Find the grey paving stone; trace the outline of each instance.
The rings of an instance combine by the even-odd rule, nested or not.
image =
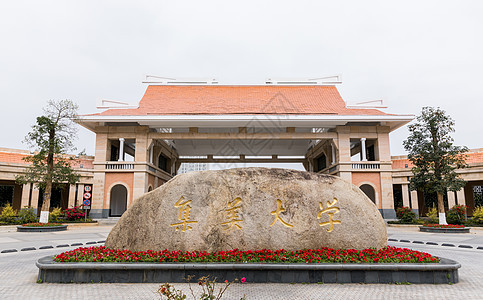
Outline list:
[[[369,283],[367,284],[374,283],[378,283],[379,281],[379,276],[377,271],[367,271],[365,277],[365,283]]]
[[[350,283],[351,281],[351,273],[348,271],[337,271],[337,283]]]
[[[323,281],[323,271],[321,270],[309,270],[309,281],[312,283],[322,283]]]
[[[282,276],[282,272],[279,270],[275,270],[273,271],[268,273],[267,276],[267,282],[277,283],[281,282]]]
[[[391,283],[395,281],[393,281],[392,272],[388,271],[379,271],[378,274],[379,278],[379,282],[382,283]]]
[[[419,271],[407,271],[406,274],[406,281],[410,283],[420,283],[420,276]]]
[[[324,271],[323,276],[323,282],[326,283],[336,283],[337,281],[337,272],[335,271]]]
[[[268,274],[268,272],[264,270],[259,270],[254,273],[254,282],[267,282]],[[294,271],[294,273],[294,281],[296,275]],[[308,273],[307,275],[307,283],[308,281]]]
[[[445,283],[449,283],[450,281],[452,272],[435,272],[434,275],[434,283],[441,284]]]
[[[399,272],[392,272],[392,282],[397,283],[404,283],[408,282],[406,274],[407,275],[406,271],[401,271]]]
[[[294,272],[291,270],[286,271],[288,272],[282,272],[281,275],[281,282],[284,283],[293,283],[294,281]],[[248,278],[246,279],[251,278],[249,279],[253,280],[253,277],[246,277]]]
[[[422,283],[426,283],[430,284],[434,283],[434,274],[431,272],[427,272],[421,271],[419,272],[420,276],[420,282]]]
[[[351,282],[354,283],[364,283],[365,281],[365,271],[352,271],[351,274]]]

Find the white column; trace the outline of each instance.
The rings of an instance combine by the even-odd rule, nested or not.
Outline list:
[[[124,161],[124,145],[125,139],[123,138],[119,138],[120,144],[119,155],[119,157],[118,161]]]
[[[154,143],[152,143],[150,147],[150,151],[149,156],[150,154],[149,159],[149,163],[153,164],[153,153]]]
[[[456,192],[457,194],[457,200],[459,205],[466,205],[465,197],[464,188],[463,188]]]
[[[419,209],[418,202],[418,196],[417,191],[411,191],[411,199],[412,209],[414,210]]]
[[[365,144],[366,138],[362,138],[360,139],[361,143],[361,147],[362,161],[367,161],[366,152],[366,142]]]
[[[74,204],[75,206],[79,206],[83,204],[83,198],[84,188],[84,184],[78,184],[77,197],[77,203]]]
[[[29,206],[30,188],[30,183],[28,184],[23,184],[22,188],[22,192],[20,209],[24,208],[25,206]]]
[[[31,203],[31,207],[35,209],[39,208],[38,207],[39,195],[39,191],[38,187],[34,184],[32,191]]]
[[[76,187],[76,184],[70,184],[69,192],[68,203],[68,207],[71,208],[75,206]]]
[[[409,198],[409,193],[408,184],[402,184],[402,190],[403,206],[406,207],[410,207]]]
[[[332,164],[335,164],[336,162],[336,152],[335,147],[332,143],[331,145],[332,159]]]
[[[456,205],[455,197],[455,193],[452,191],[447,191],[448,203],[448,208],[452,209],[451,208]]]

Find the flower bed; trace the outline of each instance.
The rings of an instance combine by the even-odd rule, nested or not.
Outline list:
[[[66,208],[64,211],[64,213],[67,219],[70,220],[76,220],[81,219],[85,217],[85,213],[82,211],[80,207],[75,207],[71,208]]]
[[[36,222],[38,223],[32,223],[22,224],[23,227],[49,227],[56,226],[60,226],[63,224],[57,223],[42,223]]]
[[[228,251],[220,251],[212,253],[197,251],[190,252],[172,251],[165,250],[161,251],[138,251],[134,252],[126,250],[118,250],[106,248],[105,246],[98,246],[94,247],[83,247],[62,253],[54,257],[54,262],[116,262],[121,263],[130,262],[183,263],[187,262],[191,263],[195,262],[202,263],[241,263],[438,263],[439,259],[427,253],[416,251],[410,249],[393,247],[389,246],[380,250],[374,249],[356,250],[352,249],[348,250],[336,250],[328,248],[314,249],[293,251],[281,250],[272,251],[267,249],[251,251],[243,251],[236,249]]]
[[[466,227],[464,225],[450,224],[446,225],[438,224],[425,224],[424,227],[441,228],[462,228]]]

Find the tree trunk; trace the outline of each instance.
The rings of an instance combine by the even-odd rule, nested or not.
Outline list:
[[[41,223],[48,223],[49,217],[50,204],[52,192],[53,181],[54,155],[55,132],[55,128],[51,128],[49,131],[49,149],[47,159],[47,167],[46,186],[44,194],[44,198],[41,211],[40,220]]]
[[[446,219],[444,207],[444,204],[443,195],[439,193],[437,193],[438,207],[439,224],[447,225]]]
[[[41,210],[40,223],[48,223],[49,219],[49,215],[50,205],[52,190],[52,181],[47,181],[46,184],[44,195],[44,197]]]

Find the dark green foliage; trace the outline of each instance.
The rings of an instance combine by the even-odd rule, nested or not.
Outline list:
[[[461,224],[465,223],[466,211],[466,206],[464,205],[456,205],[450,209],[447,213],[447,222],[450,224]]]
[[[416,214],[408,207],[399,207],[401,208],[397,208],[396,213],[397,218],[400,220],[400,223],[416,223]]]
[[[405,150],[409,152],[408,157],[415,167],[411,168],[414,175],[411,179],[410,184],[411,191],[419,189],[429,193],[433,193],[446,194],[447,190],[456,191],[465,186],[466,182],[459,177],[454,170],[458,168],[462,168],[466,167],[466,157],[465,152],[468,151],[467,147],[453,146],[453,138],[449,135],[454,132],[454,121],[442,110],[438,108],[424,107],[420,116],[417,117],[416,123],[409,125],[409,130],[410,134],[404,142]]]
[[[457,191],[464,187],[466,183],[454,170],[466,167],[466,157],[467,147],[453,146],[453,139],[450,134],[454,131],[454,121],[442,110],[438,108],[424,107],[420,116],[418,116],[416,122],[408,126],[409,132],[409,136],[404,142],[405,151],[408,151],[408,157],[413,165],[412,172],[414,176],[410,180],[410,190],[421,190],[426,193],[437,193],[438,213],[444,213],[444,200],[443,196],[449,191]],[[444,219],[439,221],[444,224]]]

